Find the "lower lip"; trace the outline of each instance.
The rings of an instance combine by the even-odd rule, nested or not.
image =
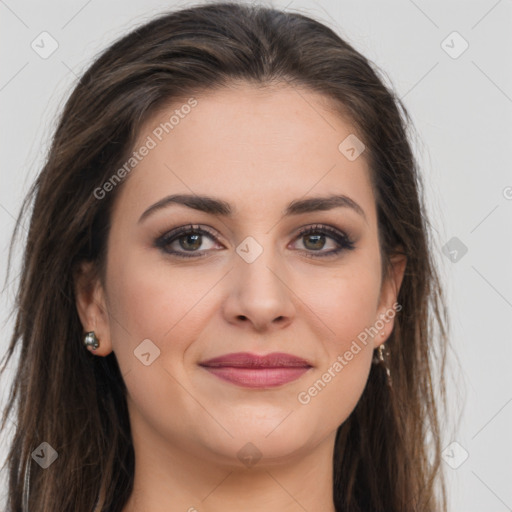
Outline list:
[[[252,388],[266,388],[279,386],[297,379],[310,369],[310,367],[290,367],[268,368],[251,369],[247,368],[225,367],[204,367],[209,372],[221,379],[243,387]]]

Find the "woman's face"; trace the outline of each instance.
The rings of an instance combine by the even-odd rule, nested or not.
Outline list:
[[[387,338],[393,328],[394,305],[403,270],[403,265],[382,285],[375,202],[364,152],[354,137],[355,130],[335,113],[317,93],[285,86],[262,90],[246,84],[182,100],[156,114],[143,128],[134,149],[137,153],[128,168],[113,210],[104,287],[97,283],[95,300],[79,310],[100,339],[99,357],[114,351],[127,387],[131,426],[135,442],[223,463],[241,465],[250,460],[268,464],[303,456],[325,441],[333,441],[338,426],[349,416],[363,392],[371,365],[372,351]],[[289,356],[256,362],[251,357],[283,352]],[[200,232],[174,234],[175,230],[191,225]],[[204,362],[221,357],[220,363],[207,366]],[[174,195],[189,196],[185,201],[169,199]],[[367,334],[376,325],[377,335]]]

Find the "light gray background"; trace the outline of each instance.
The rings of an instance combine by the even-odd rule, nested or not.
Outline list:
[[[512,138],[512,0],[448,1],[405,0],[381,1],[326,0],[322,2],[289,0],[273,2],[276,7],[307,13],[326,23],[382,69],[410,112],[420,139],[415,146],[424,177],[437,259],[446,289],[453,336],[450,354],[450,414],[445,421],[445,461],[451,512],[502,512],[512,510],[512,373],[510,367],[512,359],[512,179],[510,150]],[[38,171],[51,136],[58,111],[80,75],[98,52],[131,28],[146,21],[160,11],[188,4],[159,0],[116,0],[28,1],[0,0],[0,81],[1,129],[0,250],[2,283],[6,272],[8,243],[21,200]],[[1,302],[1,354],[6,350],[13,322],[8,317],[19,267],[17,258]],[[50,33],[60,46],[45,60],[30,47],[44,30]],[[452,253],[453,262],[441,249],[454,236],[469,249],[465,255]],[[0,457],[3,464],[9,432],[3,432]],[[465,43],[452,34],[455,30],[470,46],[454,59]],[[9,379],[0,382],[5,402]],[[5,493],[2,479],[0,497]]]

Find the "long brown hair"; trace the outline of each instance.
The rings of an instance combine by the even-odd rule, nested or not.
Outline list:
[[[400,247],[408,260],[397,302],[403,306],[387,344],[386,364],[393,381],[388,387],[385,366],[373,364],[364,393],[350,417],[338,428],[333,463],[333,498],[337,512],[446,511],[446,493],[442,472],[439,416],[440,404],[446,408],[444,373],[448,323],[440,281],[434,264],[423,198],[423,187],[406,129],[412,124],[408,112],[394,92],[385,86],[377,67],[323,23],[301,14],[260,6],[210,2],[167,13],[134,30],[106,49],[82,76],[64,106],[45,164],[23,203],[18,223],[32,209],[16,303],[14,332],[6,356],[6,365],[18,347],[20,359],[1,427],[13,413],[16,426],[7,460],[9,471],[7,512],[21,512],[26,495],[26,510],[46,512],[63,511],[122,510],[133,488],[134,459],[125,389],[114,352],[105,357],[95,357],[82,346],[83,331],[75,306],[74,277],[80,262],[92,261],[103,276],[111,209],[122,183],[99,200],[94,192],[107,181],[131,153],[142,123],[174,98],[188,97],[241,80],[262,86],[280,82],[321,93],[332,101],[340,115],[352,122],[364,142],[376,198],[380,247],[386,276],[390,256]],[[45,470],[35,463],[30,454],[44,441],[58,452],[58,460]],[[12,242],[20,235],[17,226]]]

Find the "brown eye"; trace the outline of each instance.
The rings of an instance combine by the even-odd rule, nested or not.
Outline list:
[[[303,244],[306,250],[307,256],[314,257],[326,257],[335,255],[344,250],[351,250],[355,248],[355,244],[351,238],[346,234],[329,226],[315,225],[301,230],[297,238],[300,239],[304,239]],[[326,251],[322,251],[326,244],[326,240],[330,240],[329,239],[335,242],[335,246],[333,249]]]
[[[304,244],[306,248],[314,250],[318,250],[323,248],[325,244],[325,235],[319,235],[317,234],[315,235],[310,234],[303,237],[305,241]]]
[[[164,252],[171,255],[184,258],[193,257],[197,258],[204,256],[204,251],[212,247],[204,247],[205,237],[213,243],[215,240],[215,236],[205,229],[198,226],[189,225],[181,227],[164,234],[155,240],[155,246]]]
[[[188,234],[177,238],[176,240],[179,241],[179,244],[184,250],[191,251],[199,249],[202,243],[202,236],[204,235],[198,234]]]

